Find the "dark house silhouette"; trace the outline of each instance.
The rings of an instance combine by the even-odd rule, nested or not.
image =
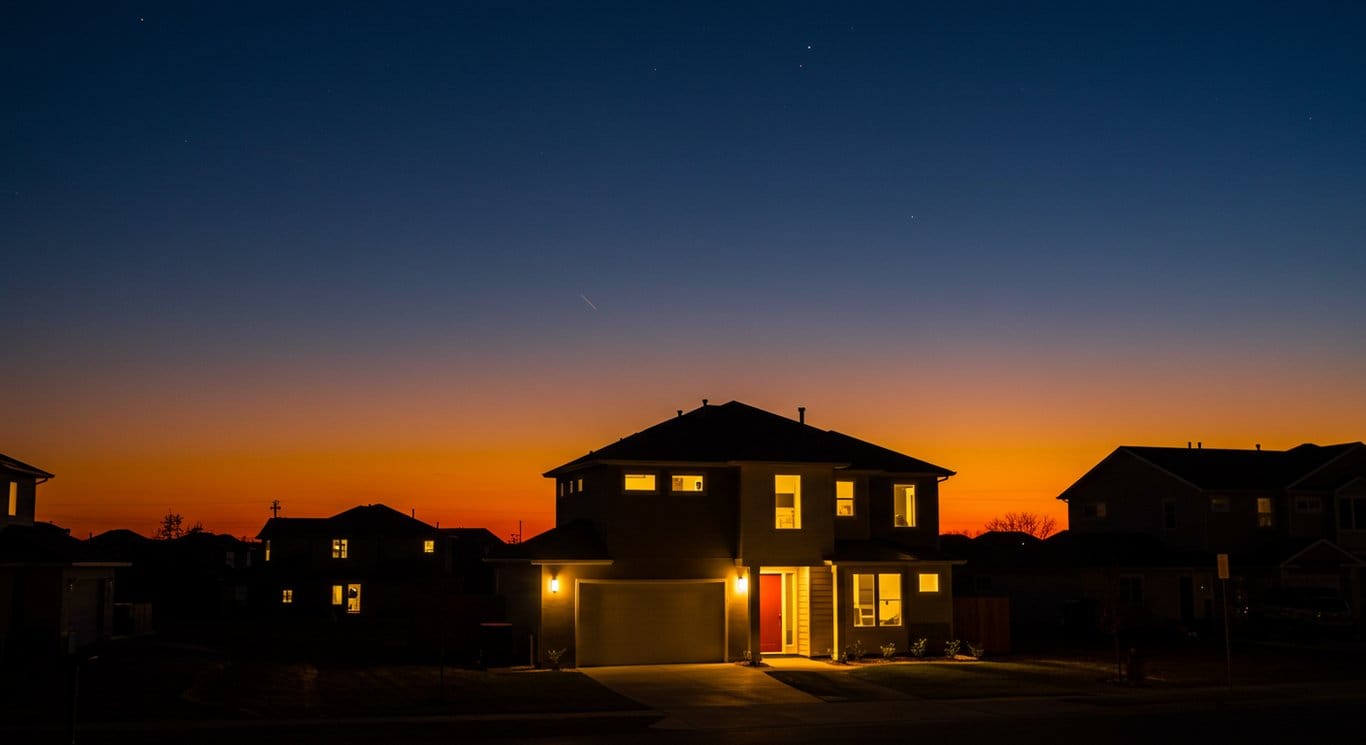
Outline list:
[[[1151,560],[1166,560],[1169,571],[1132,567],[1109,578],[1107,587],[1093,589],[1092,595],[1116,598],[1127,605],[1139,605],[1158,618],[1187,621],[1205,617],[1215,604],[1215,554],[1229,554],[1232,573],[1233,606],[1251,611],[1289,593],[1341,599],[1361,622],[1363,557],[1366,553],[1366,445],[1357,442],[1323,446],[1305,444],[1284,451],[1120,446],[1057,497],[1068,504],[1070,542],[1090,541],[1093,547],[1073,551],[1075,566],[1095,565],[1094,552],[1145,540],[1152,548]]]
[[[0,454],[0,485],[7,499],[0,525],[0,664],[39,663],[86,648],[109,638],[113,632],[114,571],[122,565],[103,556],[91,547],[70,537],[68,530],[36,520],[36,487],[54,476],[49,472]]]
[[[922,636],[940,643],[952,634],[951,564],[938,553],[938,484],[954,472],[843,434],[777,415],[738,402],[704,405],[591,452],[544,474],[555,481],[557,527],[524,543],[498,551],[500,591],[509,599],[509,617],[532,632],[542,663],[550,650],[563,651],[562,664],[589,665],[736,660],[768,652],[820,656],[858,648],[874,653],[885,643],[902,650]]]
[[[286,627],[305,631],[319,628],[342,629],[347,641],[396,646],[430,646],[449,640],[470,644],[481,622],[501,620],[501,604],[493,594],[492,570],[483,560],[502,541],[485,529],[440,529],[382,504],[359,506],[327,518],[274,517],[268,520],[258,535],[260,554],[254,604]]]

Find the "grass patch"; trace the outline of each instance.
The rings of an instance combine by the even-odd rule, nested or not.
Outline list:
[[[929,699],[990,698],[995,697],[1085,695],[1109,688],[1105,672],[1096,667],[1039,662],[988,661],[974,663],[930,662],[900,665],[886,665],[862,667],[847,673],[860,680],[887,687],[905,694]]]

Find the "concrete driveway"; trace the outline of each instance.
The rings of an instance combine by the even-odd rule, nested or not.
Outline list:
[[[703,707],[747,707],[766,704],[824,704],[820,699],[781,683],[759,669],[734,663],[594,667],[580,668],[581,672],[616,692],[650,707],[666,712]]]

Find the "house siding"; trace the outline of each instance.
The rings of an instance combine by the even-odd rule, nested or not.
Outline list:
[[[820,656],[827,655],[834,645],[834,601],[830,568],[826,566],[810,567],[808,571],[809,611],[809,629],[808,656]]]

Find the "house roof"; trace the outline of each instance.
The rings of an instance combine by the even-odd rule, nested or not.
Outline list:
[[[1198,489],[1206,491],[1251,492],[1274,491],[1290,487],[1352,449],[1362,447],[1360,442],[1322,446],[1306,443],[1284,451],[1264,450],[1129,446],[1119,446],[1106,460],[1126,453]],[[1058,497],[1065,500],[1096,469],[1094,468]]]
[[[263,539],[282,533],[309,534],[327,534],[342,537],[380,535],[416,536],[429,535],[438,530],[434,527],[382,504],[357,506],[329,518],[291,518],[273,517],[268,519],[256,538]]]
[[[37,522],[32,525],[11,525],[0,527],[0,564],[12,563],[27,564],[72,564],[110,562],[113,558],[110,553],[98,546],[71,537],[68,530],[47,522]]]
[[[913,554],[903,548],[890,543],[874,540],[836,540],[834,548],[834,559],[835,563],[846,562],[901,562],[944,558],[942,554],[922,551]]]
[[[742,461],[833,464],[853,469],[952,476],[953,471],[838,432],[824,430],[735,401],[719,405],[704,405],[598,449],[547,472],[545,476],[555,476],[594,462],[613,461],[722,463]]]
[[[520,543],[494,546],[488,558],[493,561],[610,561],[611,557],[601,536],[591,522],[586,520],[577,520],[566,525],[551,529]]]
[[[25,463],[4,454],[0,454],[0,470],[6,470],[26,474],[45,479],[54,477],[54,475],[36,467]]]

